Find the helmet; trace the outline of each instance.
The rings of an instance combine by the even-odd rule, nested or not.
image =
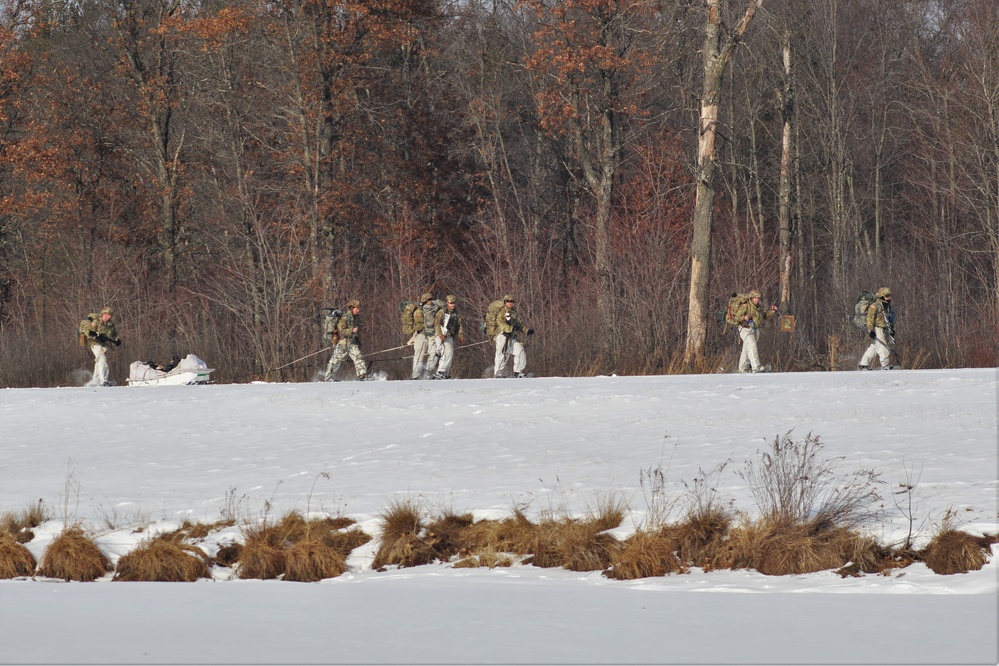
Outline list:
[[[751,290],[749,293],[749,298],[762,298],[761,293],[757,290]]]
[[[457,303],[457,297],[452,294],[448,294],[445,299],[447,303]]]
[[[428,292],[426,292],[422,294],[420,299],[421,303],[425,303],[433,299],[433,295]]]
[[[111,315],[113,314],[112,309],[112,308],[108,306],[101,309],[100,314],[106,314]]]
[[[356,299],[351,299],[347,304],[348,308],[359,308],[360,306],[360,301]]]
[[[881,298],[891,297],[891,290],[887,287],[880,287],[876,293],[876,297],[880,299]]]
[[[515,302],[515,298],[514,298],[513,294],[508,293],[503,296],[503,301],[506,302]]]

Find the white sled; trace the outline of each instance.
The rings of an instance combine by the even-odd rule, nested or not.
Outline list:
[[[130,364],[130,371],[128,382],[130,386],[178,385],[204,384],[208,382],[212,371],[203,360],[193,354],[189,354],[179,362],[177,366],[168,372],[155,368],[143,361],[135,361]]]

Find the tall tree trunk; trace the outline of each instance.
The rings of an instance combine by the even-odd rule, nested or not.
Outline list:
[[[691,244],[691,267],[687,335],[683,364],[689,369],[703,362],[707,328],[711,262],[711,242],[715,188],[716,154],[716,139],[723,75],[733,50],[744,34],[757,10],[762,6],[764,0],[749,0],[738,25],[734,31],[726,30],[720,15],[721,0],[705,0],[706,12],[705,38],[703,49],[703,83],[698,138],[695,203],[693,217],[693,236]]]
[[[781,98],[782,136],[782,146],[778,192],[779,200],[780,285],[780,308],[786,312],[790,299],[790,282],[792,263],[791,241],[792,243],[791,214],[792,146],[794,109],[794,90],[791,66],[791,48],[789,31],[785,31],[783,36],[782,53],[784,72],[784,82]]]

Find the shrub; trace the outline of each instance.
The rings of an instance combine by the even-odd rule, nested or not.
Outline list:
[[[338,576],[348,571],[345,558],[333,548],[323,541],[321,537],[312,536],[301,540],[293,544],[288,551],[283,580],[303,582],[313,582]]]
[[[33,539],[34,535],[31,529],[39,526],[47,519],[48,513],[42,500],[35,503],[18,512],[6,512],[0,516],[0,533],[9,533],[17,543],[27,543]]]
[[[532,555],[523,562],[542,567],[561,567],[574,571],[590,571],[607,569],[611,564],[622,544],[614,537],[603,532],[621,525],[625,512],[619,502],[607,502],[582,519],[544,517],[530,529],[523,530],[519,535],[519,540],[513,544],[513,552],[524,555]],[[518,519],[521,523],[526,520],[521,513]]]
[[[611,579],[628,580],[640,578],[664,576],[673,573],[686,573],[687,569],[676,553],[676,544],[671,531],[667,527],[650,531],[638,531],[627,538],[607,569],[603,574]]]
[[[211,577],[210,568],[211,559],[198,547],[175,540],[168,536],[157,538],[147,541],[119,559],[113,581],[187,582]]]
[[[101,577],[112,569],[108,559],[77,524],[65,529],[47,548],[42,557],[38,575],[46,577],[77,581],[89,582]]]
[[[883,483],[875,472],[861,469],[851,474],[839,475],[834,471],[835,463],[843,457],[821,460],[817,458],[823,447],[820,438],[809,433],[803,443],[791,439],[790,432],[774,439],[769,451],[762,452],[759,465],[749,461],[738,475],[747,482],[763,518],[768,524],[811,525],[813,529],[856,528],[878,517],[881,512],[879,486]]]
[[[432,563],[437,559],[437,553],[423,537],[423,524],[419,509],[408,501],[393,501],[382,515],[381,541],[371,566],[378,571],[389,565],[409,567]]]
[[[16,541],[15,537],[6,532],[0,532],[0,579],[8,579],[25,576],[30,576],[34,573],[36,565],[34,557],[26,547]]]
[[[995,536],[978,537],[955,529],[945,528],[933,538],[921,553],[922,559],[930,569],[936,573],[945,575],[963,573],[980,569],[988,562],[992,543],[998,542]]]
[[[728,541],[731,559],[731,568],[752,568],[766,575],[786,575],[810,573],[842,567],[851,561],[858,550],[858,534],[844,528],[828,528],[823,525],[814,523],[792,523],[770,520],[762,520],[756,523],[742,525],[732,530]]]
[[[284,576],[287,580],[312,581],[339,575],[347,571],[346,560],[352,550],[370,540],[370,536],[358,530],[336,531],[355,523],[349,518],[326,518],[315,520],[306,520],[299,512],[290,512],[274,525],[265,524],[244,529],[245,544],[237,549],[235,545],[229,547],[225,557],[238,556],[238,576],[243,579],[272,579]],[[221,549],[217,559],[223,555]]]

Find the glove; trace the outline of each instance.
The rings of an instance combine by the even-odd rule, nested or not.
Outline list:
[[[515,324],[513,327],[514,332],[518,332],[522,330],[522,325],[518,323],[519,324]]]
[[[535,329],[531,328],[530,327],[527,331],[527,335],[532,335],[535,333]]]
[[[872,339],[876,339],[876,335],[875,331],[871,330],[870,332],[869,330],[869,337]]]
[[[117,347],[121,345],[121,340],[119,339],[111,340],[111,342]]]

